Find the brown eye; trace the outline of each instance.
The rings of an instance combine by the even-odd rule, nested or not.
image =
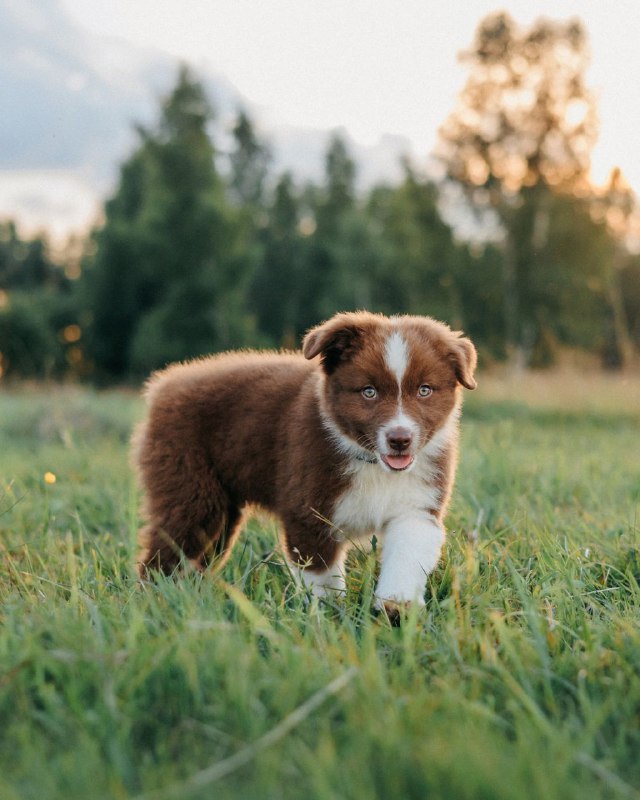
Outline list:
[[[429,397],[433,391],[431,387],[427,384],[424,384],[419,387],[418,394],[419,397],[424,398]]]
[[[372,386],[367,386],[361,390],[361,393],[364,398],[369,400],[373,399],[377,397],[377,390]]]

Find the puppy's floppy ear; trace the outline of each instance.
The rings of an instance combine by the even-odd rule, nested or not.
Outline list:
[[[346,360],[356,348],[363,333],[363,329],[350,314],[339,314],[311,330],[304,336],[302,351],[305,358],[311,359],[320,354],[323,368],[327,374],[331,374],[342,360]]]
[[[460,384],[471,390],[476,388],[477,384],[473,377],[477,363],[477,355],[475,347],[469,339],[457,333],[452,344],[453,345],[449,357],[454,368],[455,375]]]

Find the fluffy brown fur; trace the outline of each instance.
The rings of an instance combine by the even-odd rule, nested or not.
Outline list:
[[[307,333],[301,353],[230,353],[172,366],[154,375],[147,386],[148,416],[134,434],[134,458],[145,495],[144,512],[149,524],[141,531],[140,575],[146,576],[151,569],[171,573],[184,557],[200,568],[225,561],[240,530],[242,510],[249,504],[257,504],[279,515],[287,557],[306,574],[324,575],[342,560],[350,533],[342,528],[354,509],[383,492],[391,509],[397,488],[399,516],[408,501],[437,527],[442,524],[455,472],[459,385],[474,388],[475,351],[470,341],[427,317],[387,317],[361,312],[339,315]],[[390,367],[389,338],[394,332],[404,370],[401,376]],[[376,533],[384,539],[384,530],[371,530],[365,513],[361,524],[356,519],[354,535]],[[375,386],[376,398],[365,399],[363,388]],[[412,458],[409,470],[391,468],[389,464],[402,464]],[[428,399],[417,393],[424,384],[432,391]],[[424,503],[414,497],[424,482]],[[384,514],[396,519],[385,507]]]

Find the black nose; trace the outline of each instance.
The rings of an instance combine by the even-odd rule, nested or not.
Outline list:
[[[413,436],[409,429],[401,427],[397,427],[387,431],[386,436],[388,445],[393,449],[397,451],[403,451],[409,448],[412,442]]]

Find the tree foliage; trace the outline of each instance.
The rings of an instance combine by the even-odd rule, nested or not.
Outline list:
[[[590,154],[597,131],[594,97],[584,82],[588,56],[586,33],[579,21],[560,22],[541,18],[529,28],[520,28],[504,11],[486,18],[478,27],[473,47],[461,57],[470,71],[458,105],[441,128],[441,155],[451,180],[462,186],[475,212],[497,216],[502,233],[502,311],[505,343],[512,358],[529,364],[557,335],[559,328],[570,329],[573,303],[566,303],[568,287],[590,301],[589,286],[595,283],[593,262],[580,260],[582,248],[563,248],[564,232],[554,214],[575,211],[574,232],[601,249],[602,231],[591,220],[583,201],[588,189]],[[560,266],[554,256],[562,249],[564,255]]]
[[[540,183],[572,191],[586,181],[590,164],[590,154],[597,132],[594,96],[585,85],[585,72],[588,62],[586,30],[578,20],[559,22],[542,18],[528,28],[521,28],[504,11],[486,18],[479,26],[472,48],[462,55],[462,61],[468,67],[469,75],[457,107],[442,127],[443,156],[451,177],[469,188],[477,202],[487,201],[500,211],[505,198],[510,198],[523,187],[532,187]]]
[[[246,112],[240,112],[219,148],[215,115],[202,85],[185,66],[162,104],[156,125],[137,129],[137,146],[121,167],[118,184],[87,247],[78,281],[75,255],[64,270],[52,262],[44,239],[21,240],[12,224],[0,224],[0,367],[9,375],[89,377],[101,381],[138,379],[168,362],[235,347],[250,346],[296,347],[305,329],[339,310],[362,308],[389,313],[431,314],[467,331],[475,339],[485,363],[505,357],[536,365],[552,364],[564,347],[595,352],[609,366],[629,365],[640,346],[640,266],[627,247],[638,212],[635,198],[617,172],[606,189],[597,191],[588,184],[589,152],[595,136],[595,105],[583,78],[588,56],[585,33],[578,23],[542,21],[521,29],[504,13],[482,21],[472,47],[463,57],[471,72],[457,107],[443,125],[440,154],[447,171],[446,182],[432,181],[407,162],[401,182],[359,191],[357,169],[344,138],[336,134],[328,141],[323,178],[300,186],[290,174],[271,174],[269,149]],[[456,232],[469,212],[499,231],[499,240],[463,241]],[[466,205],[451,203],[451,186]]]
[[[14,221],[0,221],[0,291],[41,289],[64,290],[68,287],[68,282],[62,269],[51,258],[46,238],[39,235],[27,240],[20,236]]]
[[[256,211],[263,207],[265,190],[265,181],[267,177],[270,157],[269,149],[259,138],[251,120],[246,112],[241,111],[233,129],[234,148],[230,155],[230,171],[229,188],[232,201],[239,206]]]
[[[15,376],[41,378],[60,377],[65,374],[78,374],[79,356],[75,337],[76,333],[75,323],[77,314],[76,296],[63,268],[52,259],[47,239],[39,235],[27,240],[20,236],[14,222],[0,222],[0,377],[11,377]]]
[[[176,87],[163,104],[160,122],[155,130],[140,130],[140,146],[123,167],[117,193],[106,205],[106,224],[96,235],[97,255],[86,276],[92,314],[92,356],[98,370],[111,377],[143,373],[175,359],[198,355],[232,344],[239,309],[232,294],[239,278],[235,269],[239,262],[236,214],[226,198],[224,186],[215,166],[215,150],[207,128],[214,115],[201,85],[183,67]]]

